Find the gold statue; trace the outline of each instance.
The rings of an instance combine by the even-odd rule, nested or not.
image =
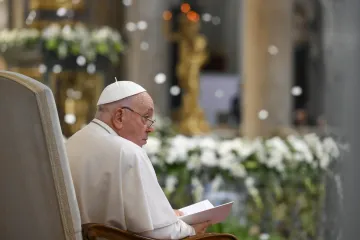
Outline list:
[[[196,135],[205,133],[209,131],[209,126],[204,116],[204,113],[198,102],[199,92],[199,87],[200,83],[199,78],[201,68],[207,59],[207,51],[206,53],[207,42],[205,37],[199,33],[200,25],[198,13],[191,11],[186,14],[181,14],[179,18],[179,32],[171,32],[169,21],[171,18],[171,12],[164,12],[165,26],[165,34],[170,41],[174,41],[178,43],[179,58],[176,68],[176,72],[179,82],[179,84],[183,92],[182,99],[182,105],[179,111],[179,129],[182,134],[189,135]]]

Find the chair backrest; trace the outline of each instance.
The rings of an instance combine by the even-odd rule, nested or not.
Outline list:
[[[0,71],[0,199],[0,239],[13,240],[25,239],[48,240],[81,240],[81,220],[66,154],[55,103],[51,90],[42,83],[20,74]]]

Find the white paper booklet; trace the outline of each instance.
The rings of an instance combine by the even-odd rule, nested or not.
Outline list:
[[[212,225],[223,221],[227,218],[230,213],[233,202],[231,202],[214,207],[208,200],[206,200],[190,205],[179,210],[183,212],[185,216],[178,217],[182,220],[188,224],[191,225],[208,221],[211,221]]]

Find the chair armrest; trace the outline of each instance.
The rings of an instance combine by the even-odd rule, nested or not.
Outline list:
[[[101,224],[92,223],[82,224],[82,234],[84,240],[94,240],[98,237],[104,238],[107,240],[153,240],[155,239],[149,238],[113,227]],[[206,234],[197,235],[185,238],[183,240],[238,240],[235,236],[228,234],[208,233],[204,233]]]
[[[237,239],[234,235],[221,233],[203,233],[205,234],[196,235],[189,237],[188,237],[183,240],[237,240]]]
[[[107,240],[153,240],[153,239],[145,237],[126,231],[113,227],[101,224],[93,223],[89,223],[87,224],[83,224],[82,227],[82,231],[83,239],[86,240],[94,240],[98,237],[99,238],[104,238]]]

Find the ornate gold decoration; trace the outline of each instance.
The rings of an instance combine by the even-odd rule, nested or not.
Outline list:
[[[54,24],[54,21],[44,20],[35,20],[30,24],[28,25],[29,27],[34,28],[41,30],[47,27],[52,24]],[[58,24],[63,27],[64,26],[66,25],[73,26],[75,25],[80,22],[68,19],[64,19],[66,20],[62,20],[56,21],[56,24]]]
[[[96,102],[99,97],[104,86],[104,77],[100,74],[90,74],[83,72],[64,71],[58,74],[52,73],[50,76],[50,87],[54,93],[54,97],[56,101],[61,126],[64,135],[69,137],[93,119],[96,111]]]
[[[43,78],[41,73],[39,72],[39,68],[37,67],[10,67],[9,70],[10,71],[22,74],[29,77],[39,81],[42,82],[43,82]]]
[[[84,0],[30,0],[29,7],[30,10],[55,10],[61,8],[71,9],[76,10],[82,10],[84,7]]]
[[[188,11],[187,14],[181,14],[179,18],[179,32],[171,32],[169,22],[171,18],[170,12],[165,12],[163,16],[165,20],[165,32],[169,40],[176,41],[179,45],[179,56],[178,63],[176,67],[176,72],[179,82],[179,84],[183,92],[182,99],[182,105],[179,111],[179,129],[182,134],[189,135],[195,135],[205,133],[209,131],[209,126],[207,121],[204,116],[204,113],[198,102],[199,92],[199,79],[200,71],[207,58],[207,53],[206,49],[207,45],[207,41],[205,37],[199,33],[200,28],[199,15],[192,11]]]

